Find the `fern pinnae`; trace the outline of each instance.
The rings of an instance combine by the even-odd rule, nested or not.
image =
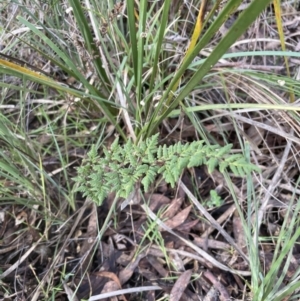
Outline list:
[[[139,165],[136,170],[135,175],[136,173],[137,178],[141,178],[144,174],[146,174],[149,169],[149,165],[145,164],[141,164],[143,165]]]
[[[150,139],[146,139],[146,143],[148,151],[152,153],[155,153],[157,150],[158,138],[158,134],[153,135]]]
[[[177,165],[179,170],[183,170],[186,166],[187,167],[189,160],[189,158],[187,157],[180,157],[178,160],[178,161]]]
[[[204,162],[203,157],[200,155],[199,154],[195,154],[195,156],[191,156],[188,163],[187,167],[190,168],[197,166],[201,166]]]
[[[173,189],[175,186],[175,179],[172,172],[168,166],[167,166],[164,171],[163,173],[163,177],[167,183],[169,183]]]
[[[166,145],[163,145],[162,148],[162,156],[163,158],[167,158],[168,156],[168,149]]]
[[[161,158],[163,155],[162,147],[160,145],[157,149],[157,158]]]
[[[119,136],[117,136],[113,142],[110,147],[110,151],[113,152],[118,152],[116,151],[120,150],[119,140]]]
[[[222,161],[219,165],[219,169],[221,173],[224,173],[226,169],[228,166],[227,162],[226,161]]]
[[[234,175],[240,175],[240,174],[236,166],[232,165],[229,165],[230,170],[232,171]]]
[[[176,144],[175,145],[175,152],[178,154],[180,154],[182,151],[183,150],[181,142],[180,141]]]
[[[104,154],[104,158],[103,159],[108,161],[109,162],[111,160],[112,152],[111,152],[105,147],[104,146],[102,150]]]
[[[211,173],[214,171],[218,164],[218,159],[213,157],[211,157],[207,162],[206,164],[208,168],[208,172]]]
[[[241,154],[232,154],[232,155],[224,157],[224,159],[222,159],[229,163],[233,163],[238,162],[241,158],[244,162],[245,161],[244,157],[241,156]]]
[[[157,176],[157,172],[158,168],[155,166],[150,166],[146,172],[145,171],[145,175],[141,181],[141,182],[143,185],[145,191],[148,191],[149,187],[154,181],[156,176]]]
[[[224,155],[229,153],[232,148],[232,144],[228,144],[222,147],[218,150],[216,150],[217,152],[215,156],[217,157],[221,157],[224,156]]]

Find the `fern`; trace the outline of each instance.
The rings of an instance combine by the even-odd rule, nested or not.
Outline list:
[[[173,187],[183,171],[187,167],[194,167],[204,164],[208,167],[208,171],[211,172],[217,167],[223,172],[228,169],[233,172],[236,176],[244,176],[253,171],[259,171],[258,167],[250,163],[240,154],[230,154],[232,146],[230,144],[223,147],[216,145],[212,146],[204,144],[204,141],[195,141],[191,143],[181,144],[180,142],[168,147],[166,145],[158,146],[158,134],[135,145],[130,139],[122,148],[119,144],[118,137],[113,143],[109,149],[104,146],[103,151],[104,157],[99,157],[96,150],[95,146],[93,146],[84,161],[82,166],[78,168],[78,175],[74,180],[79,184],[77,190],[83,193],[83,195],[89,197],[99,205],[101,205],[105,197],[111,192],[116,192],[116,196],[127,198],[133,190],[136,183],[141,184],[146,192],[159,174]]]

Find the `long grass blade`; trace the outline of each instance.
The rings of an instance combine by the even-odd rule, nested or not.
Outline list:
[[[282,22],[281,9],[280,4],[281,6],[281,1],[279,0],[273,0],[273,4],[275,12],[275,17],[277,25],[278,32],[280,40],[282,50],[285,51],[286,51],[285,37],[284,38],[283,26]],[[290,70],[288,60],[286,56],[284,56],[285,64],[288,77],[291,77],[290,72]],[[295,100],[295,95],[292,90],[290,93],[290,102],[294,102]]]
[[[242,34],[253,22],[257,17],[260,12],[269,4],[270,0],[257,0],[252,2],[246,10],[240,15],[236,21],[229,30],[228,32],[216,47],[211,54],[205,61],[199,70],[195,73],[191,79],[178,95],[171,103],[167,103],[166,108],[161,115],[156,118],[150,126],[149,133],[152,133],[154,130],[171,111],[194,89],[209,71],[218,61],[227,50]],[[195,51],[193,51],[191,57],[193,57]],[[163,107],[161,103],[160,109]],[[166,91],[166,93],[170,94]]]

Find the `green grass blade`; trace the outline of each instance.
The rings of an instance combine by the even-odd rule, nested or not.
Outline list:
[[[138,70],[138,59],[137,36],[137,32],[135,22],[134,5],[134,1],[132,0],[126,0],[127,13],[128,17],[129,32],[131,45],[132,55],[133,68],[134,74],[135,83],[137,86]]]
[[[157,117],[159,113],[164,107],[166,103],[166,99],[169,99],[170,93],[174,93],[174,90],[177,86],[180,79],[189,66],[192,62],[195,57],[199,54],[200,50],[204,48],[211,40],[216,33],[220,28],[224,22],[228,19],[228,17],[234,8],[238,6],[243,0],[231,0],[223,9],[220,13],[217,18],[213,23],[206,31],[192,51],[189,52],[183,59],[183,61],[174,75],[173,78],[168,86],[161,99],[160,102],[155,111],[152,115],[151,119],[148,124],[148,126],[152,125],[154,121]],[[153,130],[152,128],[146,136],[150,135]],[[149,131],[148,127],[144,127],[144,131]]]
[[[139,12],[139,27],[137,35],[138,42],[137,55],[137,66],[136,93],[137,97],[136,102],[137,107],[135,119],[138,121],[142,120],[140,115],[141,111],[140,109],[143,90],[142,85],[142,78],[144,59],[145,61],[144,55],[144,51],[145,39],[144,35],[146,34],[145,31],[147,12],[147,1],[145,0],[141,0],[139,4],[140,5]]]
[[[102,66],[102,63],[99,54],[99,52],[95,44],[95,41],[93,40],[92,31],[85,16],[85,13],[79,0],[69,0],[70,5],[73,9],[73,12],[77,22],[77,24],[82,35],[84,39],[85,44],[85,48],[87,49],[89,54],[90,54],[93,61],[94,66],[99,76],[108,92],[109,92],[109,88],[110,84],[108,77],[105,70]]]
[[[209,71],[218,61],[224,54],[227,50],[247,29],[255,20],[261,11],[269,4],[270,0],[257,0],[252,2],[249,6],[239,17],[229,30],[228,32],[220,42],[198,70],[176,98],[169,104],[167,109],[150,124],[148,132],[148,135],[154,131],[155,129],[162,121],[194,88],[203,78]],[[195,50],[191,53],[191,57],[187,59],[185,63],[189,63],[196,55],[198,50],[200,50],[199,44],[195,48]],[[169,98],[169,93],[171,89],[168,90],[164,93],[163,101],[165,101],[167,94]],[[163,107],[163,103],[157,107],[156,115],[158,115],[159,110]],[[179,78],[177,73],[170,85],[174,82]],[[204,40],[205,34],[203,38]]]
[[[171,0],[165,0],[163,4],[163,9],[161,21],[159,28],[158,36],[155,53],[153,61],[152,72],[149,87],[149,91],[152,91],[154,86],[154,82],[157,75],[159,57],[161,53],[162,45],[168,20],[169,12]],[[148,114],[149,106],[149,101],[145,104],[145,108],[146,114]]]

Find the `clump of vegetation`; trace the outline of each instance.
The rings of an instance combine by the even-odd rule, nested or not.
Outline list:
[[[215,190],[211,190],[210,193],[210,199],[205,202],[205,206],[207,206],[209,208],[217,207],[221,206],[224,202],[224,201],[218,194]]]
[[[208,171],[212,172],[218,165],[221,172],[228,168],[237,176],[243,176],[254,170],[259,171],[258,167],[247,162],[243,156],[239,154],[230,155],[231,143],[223,147],[216,145],[207,145],[202,141],[195,141],[191,143],[182,144],[179,142],[168,147],[165,145],[158,146],[158,134],[157,134],[136,145],[129,139],[124,146],[120,146],[118,137],[113,143],[110,149],[103,147],[104,157],[99,157],[95,146],[92,147],[84,161],[82,166],[78,168],[78,175],[75,179],[79,184],[78,190],[83,192],[84,196],[89,197],[100,206],[109,192],[116,192],[116,196],[127,198],[133,190],[136,183],[141,183],[145,191],[148,191],[150,185],[154,182],[157,175],[162,175],[163,179],[173,187],[185,168],[190,168],[204,164],[208,166]]]
[[[179,0],[53,1],[0,1],[0,178],[0,299],[45,300],[102,300],[110,287],[118,295],[124,289],[129,289],[127,300],[167,300],[208,299],[213,295],[225,300],[277,301],[299,299],[300,283],[299,253],[300,173],[299,157],[300,87],[298,79],[299,37],[299,0],[231,0],[223,1]],[[115,193],[116,199],[104,198],[111,192]],[[128,198],[118,207],[119,197]],[[111,135],[120,137],[111,144]],[[131,198],[133,206],[125,206]],[[168,146],[159,145],[165,140]]]

